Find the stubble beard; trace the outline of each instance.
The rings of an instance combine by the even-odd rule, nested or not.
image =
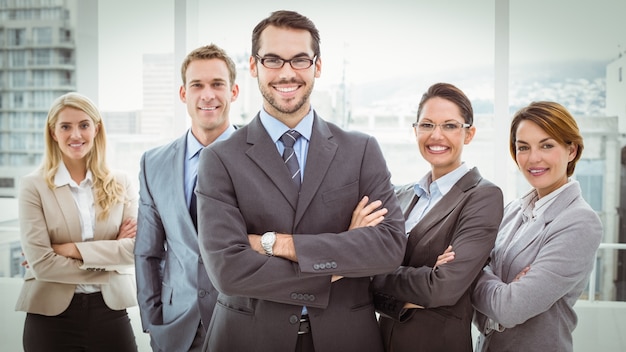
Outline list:
[[[283,114],[292,114],[299,111],[308,101],[312,92],[313,87],[307,87],[305,92],[301,99],[292,107],[289,107],[288,104],[283,105],[279,104],[272,94],[271,88],[267,89],[266,87],[262,86],[260,82],[258,82],[261,93],[265,101],[277,111]]]

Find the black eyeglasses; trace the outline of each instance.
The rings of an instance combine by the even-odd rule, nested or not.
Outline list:
[[[306,69],[312,66],[316,60],[317,56],[315,56],[311,59],[304,57],[296,57],[289,60],[283,59],[279,57],[267,57],[263,58],[258,55],[255,55],[256,57],[264,67],[271,69],[279,69],[283,67],[285,63],[289,63],[292,68],[297,70]]]
[[[470,124],[458,122],[448,122],[440,124],[436,124],[427,122],[416,122],[411,125],[415,128],[420,132],[432,132],[438,125],[443,132],[454,132],[458,131],[462,128],[467,128],[471,126]]]

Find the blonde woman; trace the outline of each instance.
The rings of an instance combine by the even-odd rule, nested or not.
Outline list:
[[[94,104],[86,97],[76,93],[68,93],[55,100],[50,108],[45,129],[45,154],[41,168],[21,180],[19,199],[19,215],[22,247],[28,266],[15,310],[27,312],[23,336],[24,351],[136,351],[137,347],[126,308],[136,304],[134,277],[123,270],[133,267],[133,251],[136,228],[137,194],[128,177],[123,174],[111,172],[105,163],[106,135],[101,116]]]

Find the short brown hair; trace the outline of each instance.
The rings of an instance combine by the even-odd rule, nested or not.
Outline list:
[[[268,17],[259,22],[252,32],[252,55],[257,55],[260,47],[260,36],[264,29],[271,25],[276,27],[306,30],[309,32],[312,38],[312,49],[315,56],[320,57],[320,37],[319,32],[314,23],[308,18],[296,12],[292,11],[280,10],[282,11],[275,11]]]
[[[183,85],[186,85],[186,70],[191,62],[197,60],[220,59],[225,62],[229,71],[229,78],[231,86],[235,85],[236,75],[236,65],[223,49],[214,44],[204,46],[200,47],[190,52],[185,58],[181,66],[181,74]]]
[[[575,120],[565,107],[555,102],[545,101],[534,102],[518,111],[514,116],[511,122],[510,135],[510,154],[516,162],[516,134],[518,126],[522,121],[527,120],[536,124],[558,143],[562,145],[577,145],[577,155],[567,164],[567,176],[570,177],[574,172],[577,161],[581,158],[582,152],[584,148],[583,139]]]

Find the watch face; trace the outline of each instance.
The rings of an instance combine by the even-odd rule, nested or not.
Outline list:
[[[272,255],[273,253],[272,249],[276,239],[276,236],[274,232],[267,232],[261,236],[261,244],[267,255]]]

